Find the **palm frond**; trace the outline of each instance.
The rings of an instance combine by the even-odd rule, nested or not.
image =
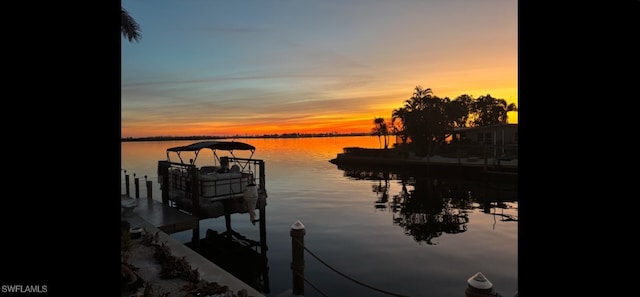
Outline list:
[[[134,42],[139,42],[142,38],[141,34],[141,30],[139,25],[129,14],[125,9],[121,7],[121,29],[123,37],[127,38],[129,42],[136,41]]]

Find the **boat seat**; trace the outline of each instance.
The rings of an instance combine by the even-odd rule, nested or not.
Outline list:
[[[230,171],[230,172],[235,173],[241,172],[240,171],[240,167],[236,164],[235,164],[231,166]]]
[[[214,173],[220,168],[216,166],[202,166],[200,169],[200,173],[203,174],[209,174]]]

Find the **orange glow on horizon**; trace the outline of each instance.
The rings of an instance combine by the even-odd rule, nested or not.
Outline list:
[[[215,128],[218,125],[203,125],[188,127],[150,127],[148,126],[123,128],[122,137],[142,137],[165,136],[229,136],[240,135],[244,136],[299,133],[304,134],[333,133],[343,134],[350,133],[369,133],[374,126],[373,122],[374,116],[369,119],[363,119],[340,122],[331,122],[319,121],[303,123],[272,123],[264,125],[246,124],[237,124]]]
[[[357,118],[353,119],[347,118],[341,121],[311,121],[295,123],[272,123],[260,125],[250,124],[239,124],[219,125],[215,123],[203,123],[196,126],[177,127],[175,126],[164,126],[152,127],[145,125],[138,127],[123,127],[122,132],[122,137],[143,137],[166,136],[233,136],[237,135],[242,136],[255,136],[277,134],[287,134],[294,133],[309,134],[332,133],[344,134],[353,133],[370,133],[374,127],[374,118],[379,116],[372,116],[369,118]],[[518,123],[518,112],[508,112],[508,122],[514,124]],[[390,116],[382,116],[385,120],[390,121]]]
[[[295,119],[288,118],[280,119],[278,114],[273,114],[266,117],[262,114],[254,119],[252,115],[245,115],[242,120],[218,120],[171,123],[156,120],[151,122],[138,118],[134,121],[129,121],[121,126],[121,136],[125,138],[130,137],[183,136],[252,136],[299,133],[304,134],[335,133],[341,134],[356,133],[370,133],[374,127],[374,118],[381,117],[390,123],[393,110],[404,106],[405,101],[411,98],[414,88],[417,84],[400,90],[391,87],[368,94],[359,94],[358,100],[365,102],[357,110],[342,114],[319,113],[312,115],[301,116]],[[489,94],[493,97],[518,105],[517,98],[517,88],[499,88],[492,90],[482,88],[472,89],[454,89],[447,85],[446,92],[441,92],[437,89],[432,88],[434,95],[443,98],[448,97],[452,100],[461,95],[467,94],[475,98]],[[508,112],[508,123],[518,123],[518,112]],[[291,116],[282,111],[285,116]],[[427,88],[426,84],[421,86]]]

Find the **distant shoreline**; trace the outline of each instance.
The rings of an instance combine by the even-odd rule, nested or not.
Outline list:
[[[224,139],[239,139],[262,138],[301,138],[324,137],[338,137],[361,136],[376,136],[369,133],[342,133],[344,134],[332,133],[306,134],[299,133],[292,133],[288,134],[273,134],[267,135],[245,136],[235,135],[237,136],[168,136],[146,137],[133,137],[121,138],[121,142],[129,142],[152,141],[169,141],[192,140],[201,140]]]

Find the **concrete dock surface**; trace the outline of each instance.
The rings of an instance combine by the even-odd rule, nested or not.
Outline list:
[[[158,233],[158,242],[161,242],[168,246],[173,256],[184,259],[190,264],[192,269],[197,269],[199,273],[201,280],[216,283],[222,286],[226,286],[235,293],[241,290],[245,290],[249,296],[258,297],[264,297],[265,295],[237,278],[182,243],[174,239],[167,234],[136,214],[134,209],[133,213],[128,214],[121,219],[130,222],[131,228],[142,227],[144,231],[154,235]],[[161,280],[158,275],[150,275],[149,273],[156,269],[159,271],[159,268],[153,268],[159,265],[153,261],[153,255],[138,255],[137,258],[130,259],[131,263],[140,268],[137,272],[142,279],[151,282],[162,282],[167,280]],[[180,296],[184,294],[184,291],[180,292],[176,285],[177,292],[172,292],[171,296]],[[171,288],[171,286],[164,286],[164,288]],[[147,273],[146,277],[142,275]]]

